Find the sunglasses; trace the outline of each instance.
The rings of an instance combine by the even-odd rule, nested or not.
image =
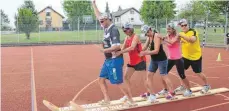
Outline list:
[[[130,28],[123,28],[123,31],[126,32],[128,30],[130,30]]]
[[[186,23],[185,25],[181,25],[181,27],[186,27],[187,25]]]
[[[101,18],[100,23],[104,23],[104,21],[108,20],[106,19],[102,19]]]

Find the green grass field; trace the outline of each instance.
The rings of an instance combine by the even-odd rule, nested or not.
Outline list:
[[[31,36],[29,40],[27,39],[24,33],[19,34],[15,34],[1,35],[1,43],[30,43],[49,42],[53,42],[72,41],[101,41],[103,36],[103,31],[101,30],[89,30],[87,31],[67,31],[53,32],[49,32],[31,33]],[[223,28],[217,28],[217,33],[214,33],[213,28],[208,28],[207,37],[207,43],[223,44],[224,42],[224,35]],[[199,28],[196,28],[196,29],[199,33],[201,43],[202,42],[203,34],[203,29]],[[162,35],[166,35],[166,30],[167,29],[163,28],[160,30]],[[121,40],[123,40],[125,36],[121,29],[120,28]],[[135,29],[136,34],[140,34],[140,29]],[[142,39],[144,39],[143,37]]]

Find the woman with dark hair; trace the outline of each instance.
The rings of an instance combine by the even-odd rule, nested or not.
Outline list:
[[[146,87],[148,91],[150,94],[148,95],[147,93],[144,95],[141,96],[148,96],[148,101],[151,102],[155,102],[157,97],[154,93],[153,88],[153,81],[154,75],[159,67],[160,76],[165,82],[169,89],[168,93],[166,94],[166,98],[169,99],[173,99],[174,95],[173,87],[171,82],[168,76],[167,69],[168,62],[167,57],[163,49],[162,42],[162,35],[157,32],[150,27],[146,25],[143,25],[141,29],[142,33],[147,37],[147,39],[143,48],[143,50],[140,54],[140,56],[149,55],[151,56],[151,61],[147,72]],[[151,50],[146,50],[149,48]]]

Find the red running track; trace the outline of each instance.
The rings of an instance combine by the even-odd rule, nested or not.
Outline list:
[[[48,46],[26,47],[2,47],[2,111],[31,111],[31,58],[30,49],[33,48],[34,69],[36,88],[36,95],[38,107],[38,111],[50,111],[43,105],[42,100],[46,99],[59,106],[64,106],[86,85],[97,78],[104,59],[104,57],[94,45],[69,45],[67,46]],[[228,111],[229,107],[229,100],[224,100],[229,97],[229,93],[223,93],[223,95],[218,95],[208,96],[192,99],[164,104],[151,106],[142,108],[137,108],[130,111],[165,111],[169,110],[182,111]],[[229,52],[227,52],[223,49],[211,48],[203,48],[203,72],[207,75],[209,82],[213,88],[225,87],[229,88]],[[102,99],[103,96],[97,83],[94,83],[86,88],[79,96],[75,102],[81,104],[95,102]],[[145,72],[137,72],[131,79],[133,91],[133,95],[137,96],[141,93],[145,92],[145,88],[143,86],[143,79],[145,76]],[[119,99],[122,95],[118,88],[109,84],[109,94],[112,99]],[[190,69],[186,73],[188,79],[192,81],[191,85],[194,86],[203,84],[201,80],[194,75]],[[156,74],[154,80],[155,91],[161,90],[162,86],[159,74]],[[176,86],[180,85],[179,80],[176,76],[169,74],[175,87]],[[218,53],[221,53],[222,58],[222,62],[216,62]],[[129,62],[127,53],[125,56],[125,63]],[[171,73],[176,73],[174,68]],[[148,58],[147,57],[149,63],[149,56]]]

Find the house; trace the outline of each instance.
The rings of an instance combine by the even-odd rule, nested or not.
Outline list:
[[[92,15],[83,15],[83,23],[90,24],[94,23],[93,22],[93,18]]]
[[[113,18],[113,21],[116,26],[121,26],[125,23],[128,22],[134,25],[135,26],[139,26],[144,24],[145,23],[141,20],[141,16],[139,11],[132,7],[133,8],[121,9],[120,6],[117,12],[113,12],[112,14]]]
[[[62,30],[63,26],[63,22],[64,16],[59,13],[52,8],[51,6],[48,6],[39,12],[38,13],[40,25],[38,26],[40,26],[40,30],[52,31],[57,30],[55,31],[59,30]]]

